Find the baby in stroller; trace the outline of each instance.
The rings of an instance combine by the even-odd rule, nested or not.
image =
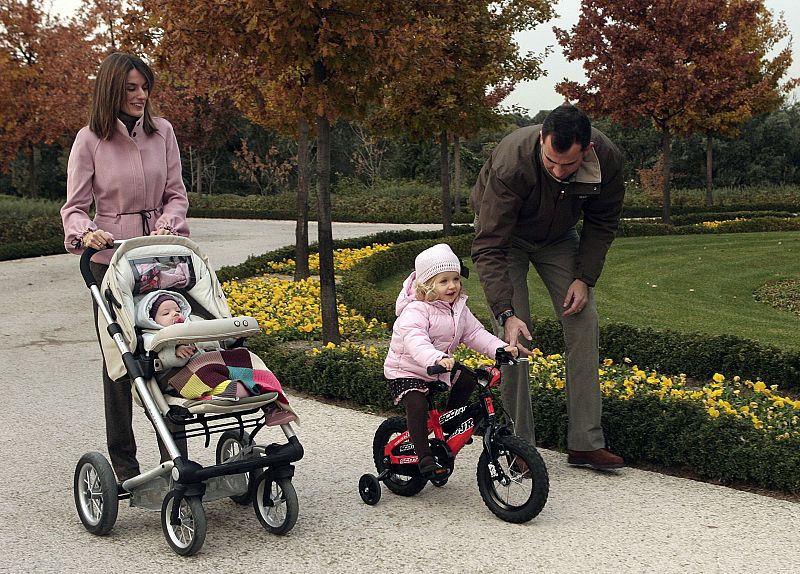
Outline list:
[[[133,386],[134,401],[141,405],[172,458],[122,484],[127,493],[118,493],[113,470],[102,453],[86,453],[77,464],[73,482],[76,507],[83,525],[93,534],[108,534],[116,521],[119,499],[130,498],[131,505],[161,510],[162,527],[169,546],[180,555],[196,554],[205,540],[206,528],[203,502],[226,497],[243,504],[251,501],[262,527],[281,535],[291,530],[298,516],[298,501],[291,480],[295,470],[292,464],[303,457],[303,449],[290,423],[296,419],[277,380],[261,359],[241,345],[246,337],[259,333],[257,321],[251,317],[232,317],[224,295],[208,260],[190,239],[177,236],[150,236],[121,241],[100,287],[96,285],[88,264],[95,251],[87,248],[81,259],[81,273],[98,307],[102,349],[110,378]],[[212,434],[220,434],[216,450],[216,464],[204,467],[181,452],[175,441],[194,436],[204,437],[207,448]],[[286,443],[256,444],[256,435],[268,426],[279,426],[286,438]],[[166,420],[181,430],[170,432]],[[160,310],[164,317],[155,320]]]
[[[260,359],[243,349],[224,349],[217,340],[188,344],[174,344],[164,343],[157,352],[159,364],[155,367],[157,379],[165,393],[190,399],[213,400],[237,400],[241,398],[271,392],[278,392],[278,400],[263,407],[266,426],[273,426],[297,421],[296,413],[291,408],[278,380],[266,366],[259,369],[254,366]],[[156,332],[165,327],[192,322],[191,307],[186,298],[176,291],[158,290],[145,294],[135,305],[136,326],[141,329],[143,348],[152,349]],[[213,353],[201,357],[205,353]]]
[[[151,342],[157,330],[170,325],[183,323],[191,321],[191,307],[187,300],[180,293],[163,290],[157,290],[143,296],[135,306],[136,326],[143,330],[143,343],[146,345]],[[173,345],[166,345],[157,353],[162,366],[166,368],[183,367],[198,350],[197,344],[177,344]],[[209,344],[215,351],[221,348],[218,342],[214,341]]]

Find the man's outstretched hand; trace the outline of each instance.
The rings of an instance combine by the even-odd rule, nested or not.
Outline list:
[[[533,338],[525,322],[515,316],[511,316],[505,321],[504,330],[505,339],[509,345],[518,348],[521,355],[531,356],[532,352],[519,342],[521,338],[529,341]]]

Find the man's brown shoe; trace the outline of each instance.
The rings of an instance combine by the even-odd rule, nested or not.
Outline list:
[[[568,464],[576,466],[580,466],[587,467],[599,470],[608,470],[621,468],[625,466],[624,460],[620,457],[603,448],[590,451],[578,451],[568,450]]]

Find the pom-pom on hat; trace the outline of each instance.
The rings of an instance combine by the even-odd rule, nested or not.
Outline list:
[[[174,301],[181,307],[180,301],[176,298],[166,293],[162,293],[162,294],[155,298],[150,308],[149,315],[151,319],[155,319],[159,306],[166,301],[170,300]]]
[[[423,251],[416,257],[415,261],[416,281],[421,284],[429,280],[439,273],[448,272],[452,272],[461,273],[462,266],[459,259],[453,252],[449,245],[445,244],[438,244]]]

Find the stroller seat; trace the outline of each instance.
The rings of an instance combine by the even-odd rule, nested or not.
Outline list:
[[[166,345],[187,344],[194,344],[212,341],[228,341],[256,335],[260,330],[257,322],[253,317],[239,316],[222,319],[196,320],[190,322],[171,325],[163,328],[145,345],[144,352],[157,352]],[[162,414],[166,415],[172,406],[184,407],[192,414],[207,413],[229,413],[263,407],[276,401],[279,396],[277,392],[267,392],[249,397],[199,399],[180,397],[163,391],[155,379],[148,380],[148,386]],[[250,359],[254,367],[266,370],[267,368],[258,356],[250,352]],[[140,405],[140,399],[134,388],[134,398]]]

